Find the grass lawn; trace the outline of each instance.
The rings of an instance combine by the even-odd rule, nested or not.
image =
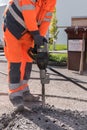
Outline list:
[[[49,56],[49,60],[52,61],[54,61],[59,63],[63,63],[67,62],[67,54],[65,53],[66,54],[62,53],[64,54],[56,53],[51,53]],[[67,45],[65,44],[57,44],[55,47],[55,51],[62,50],[67,50]],[[54,50],[53,49],[53,45],[50,45],[49,48],[50,51]]]
[[[56,43],[55,48],[56,51],[61,50],[67,50],[67,45],[65,44],[57,44]],[[53,45],[49,45],[49,50],[52,51],[53,49]]]

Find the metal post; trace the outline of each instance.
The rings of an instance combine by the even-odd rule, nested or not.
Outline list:
[[[84,57],[85,45],[85,33],[83,33],[83,38],[82,47],[81,54],[80,63],[79,74],[82,75],[83,74],[84,66]]]

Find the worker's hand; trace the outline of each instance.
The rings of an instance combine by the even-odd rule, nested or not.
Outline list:
[[[45,37],[38,35],[37,34],[34,38],[34,42],[35,48],[36,46],[38,50],[39,49],[41,45],[42,47],[46,42],[47,44],[47,41]]]
[[[34,32],[30,32],[33,37],[34,41],[34,46],[33,53],[36,53],[36,62],[40,70],[41,69],[46,69],[48,62],[48,53],[46,48],[45,48],[47,44],[47,41],[45,37],[40,35],[39,31],[32,31]]]
[[[35,31],[31,31],[30,33],[32,36],[34,40],[34,43],[35,47],[33,48],[37,49],[35,48],[39,49],[40,47],[41,46],[45,44],[43,43],[47,43],[47,41],[45,37],[40,35],[39,31],[37,30]]]
[[[49,57],[48,52],[37,52],[37,49],[36,51],[32,48],[31,47],[28,51],[28,55],[34,60],[36,61],[37,65],[39,68],[40,69],[46,69],[46,66],[47,68],[49,58],[47,57]]]

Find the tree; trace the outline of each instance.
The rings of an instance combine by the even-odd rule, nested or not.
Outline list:
[[[55,8],[52,18],[51,23],[49,29],[49,37],[50,35],[49,42],[51,44],[53,44],[53,48],[55,51],[55,46],[57,39],[58,33],[59,33],[57,25],[58,20],[57,22],[56,12],[56,8]]]

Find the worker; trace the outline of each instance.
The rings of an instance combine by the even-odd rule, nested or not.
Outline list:
[[[10,0],[4,12],[4,17],[3,15],[4,20],[3,27],[3,37],[5,44],[4,49],[5,55],[7,59],[8,63],[8,81],[9,87],[8,85],[9,91],[9,98],[15,109],[15,110],[20,111],[24,110],[24,101],[37,101],[38,99],[38,97],[33,96],[30,92],[28,81],[29,80],[32,67],[32,59],[27,53],[30,48],[37,48],[37,49],[42,45],[43,45],[46,40],[45,36],[46,36],[47,31],[50,24],[50,23],[56,2],[56,0]]]

